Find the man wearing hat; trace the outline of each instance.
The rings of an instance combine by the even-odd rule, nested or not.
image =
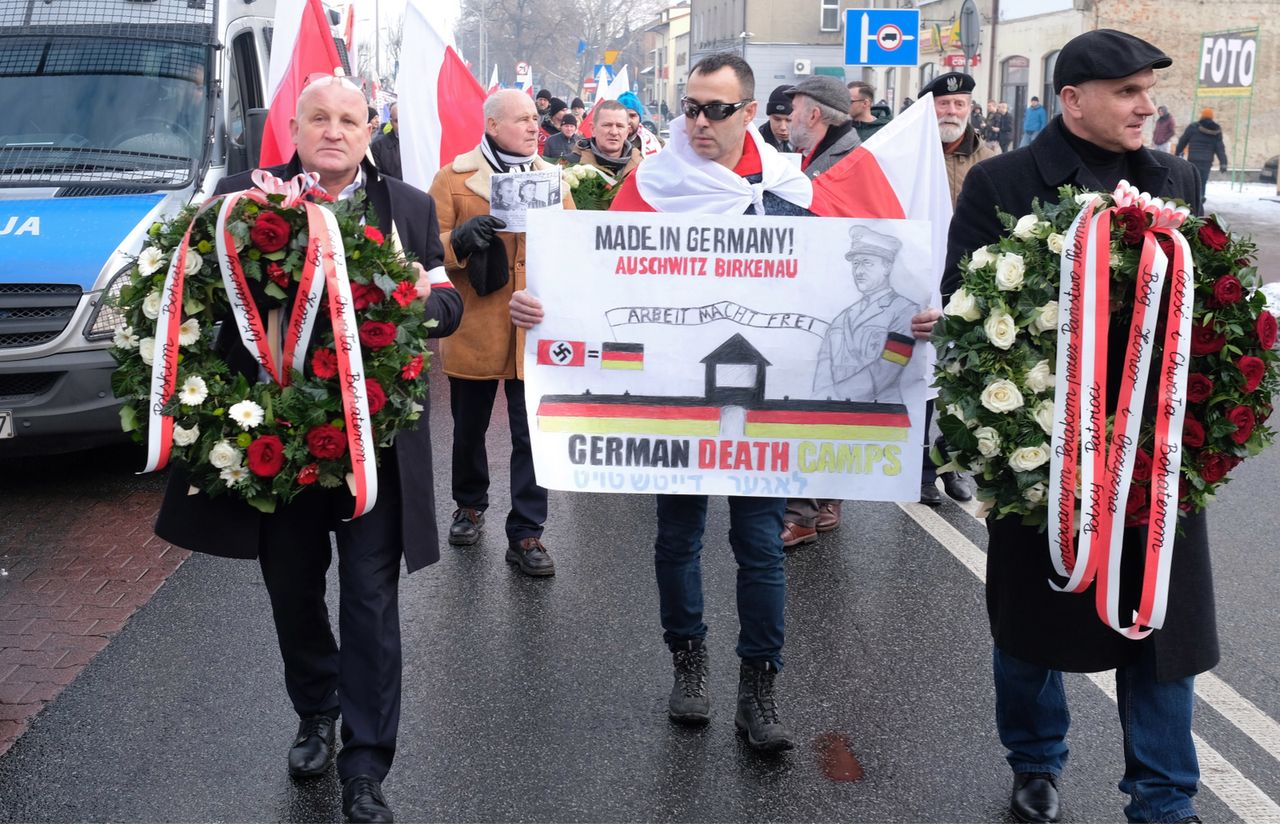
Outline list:
[[[811,75],[783,92],[791,99],[790,134],[792,145],[803,154],[802,169],[811,180],[833,166],[860,145],[861,141],[848,113],[848,92],[840,81],[828,75]]]
[[[1186,152],[1186,157],[1198,170],[1201,180],[1201,197],[1203,201],[1214,158],[1218,159],[1221,173],[1227,173],[1228,161],[1223,138],[1223,131],[1220,125],[1215,122],[1213,109],[1207,107],[1201,110],[1199,121],[1188,126],[1176,144],[1174,155],[1181,156]]]
[[[576,97],[570,103],[570,111],[579,125],[585,123],[585,105],[580,98]]]
[[[1067,762],[1069,718],[1061,672],[1096,672],[1114,669],[1126,767],[1119,788],[1131,798],[1124,811],[1129,821],[1193,821],[1199,772],[1191,731],[1195,675],[1213,667],[1219,658],[1205,516],[1181,516],[1171,564],[1168,612],[1163,626],[1137,642],[1110,630],[1095,614],[1095,592],[1072,594],[1055,591],[1047,582],[1065,583],[1053,570],[1045,533],[1015,517],[988,517],[987,606],[992,633],[997,727],[1014,775],[1011,811],[1021,821],[1057,821],[1059,814],[1057,781]],[[1157,70],[1171,66],[1172,60],[1153,45],[1123,32],[1101,29],[1074,38],[1060,50],[1053,77],[1060,110],[1033,144],[977,164],[966,177],[950,229],[942,289],[944,300],[962,284],[961,257],[1002,237],[996,209],[1017,216],[1030,212],[1033,200],[1056,203],[1059,185],[1069,184],[1094,191],[1112,191],[1121,179],[1154,196],[1184,200],[1196,215],[1202,211],[1200,180],[1194,167],[1177,157],[1143,148],[1143,126],[1156,111],[1151,96]],[[1111,351],[1122,356],[1129,318],[1114,318],[1110,326]],[[1146,525],[1125,529],[1124,546],[1134,548],[1145,544]],[[1136,607],[1138,592],[1121,592],[1121,615]],[[1108,391],[1108,415],[1114,410],[1115,397]],[[1115,357],[1109,368],[1118,372],[1123,365]]]
[[[552,98],[541,120],[538,135],[538,154],[545,155],[545,145],[548,138],[559,133],[561,121],[569,112],[568,104],[558,98]]]
[[[539,115],[545,115],[550,105],[553,98],[551,93],[548,89],[544,88],[538,91],[534,101]]]
[[[791,100],[785,93],[791,84],[783,84],[772,91],[765,108],[765,113],[768,120],[760,129],[760,133],[764,140],[778,151],[784,153],[794,153],[790,138],[789,116],[793,109]]]
[[[543,157],[552,162],[569,161],[576,160],[576,155],[578,119],[574,115],[565,113],[560,121],[557,133],[549,136],[544,145]]]
[[[627,111],[629,129],[628,142],[631,147],[640,151],[643,158],[659,152],[663,145],[662,141],[641,123],[646,113],[644,106],[635,94],[629,91],[618,96],[618,102],[624,106]]]

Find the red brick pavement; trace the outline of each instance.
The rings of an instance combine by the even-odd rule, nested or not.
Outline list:
[[[128,450],[108,450],[39,461],[10,461],[0,464],[6,482],[0,488],[0,567],[8,573],[0,576],[0,757],[12,746],[34,716],[83,670],[189,554],[154,537],[152,527],[162,492],[161,478],[131,476],[137,454]]]

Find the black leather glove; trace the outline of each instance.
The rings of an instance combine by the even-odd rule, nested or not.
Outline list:
[[[451,241],[456,257],[460,260],[464,260],[476,252],[488,248],[497,231],[506,227],[506,222],[491,215],[480,215],[471,218],[452,230]]]
[[[500,290],[509,281],[509,269],[505,245],[501,243],[494,243],[485,249],[472,255],[468,263],[468,276],[470,283],[477,294],[482,297]]]

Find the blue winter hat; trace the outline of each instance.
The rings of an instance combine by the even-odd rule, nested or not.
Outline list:
[[[645,108],[638,98],[633,92],[627,91],[620,95],[617,99],[625,108],[637,112],[642,120],[646,115]]]

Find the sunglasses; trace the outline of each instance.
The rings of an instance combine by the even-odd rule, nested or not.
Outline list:
[[[681,99],[681,103],[684,115],[691,121],[696,120],[700,114],[705,114],[708,120],[714,122],[723,121],[746,106],[752,100],[742,100],[736,103],[714,102],[701,104],[686,97]]]

